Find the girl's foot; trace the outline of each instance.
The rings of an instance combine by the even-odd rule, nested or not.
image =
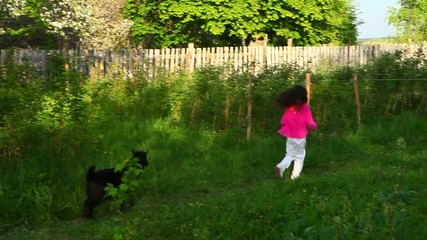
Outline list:
[[[280,173],[280,170],[277,166],[275,169],[275,173],[276,177],[281,179],[282,177]]]

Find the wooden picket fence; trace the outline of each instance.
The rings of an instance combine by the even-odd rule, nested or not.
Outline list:
[[[424,53],[427,48],[423,45],[392,44],[343,46],[289,47],[285,46],[279,47],[266,46],[254,47],[228,47],[196,48],[191,44],[186,48],[150,49],[135,49],[115,51],[86,50],[70,50],[65,53],[57,50],[40,50],[18,49],[13,52],[13,59],[16,63],[34,66],[41,75],[45,76],[49,75],[47,65],[52,54],[64,54],[67,60],[67,67],[71,70],[80,71],[87,75],[95,78],[112,74],[133,77],[136,72],[142,72],[152,78],[159,68],[169,72],[185,69],[190,74],[194,69],[211,65],[216,66],[226,66],[229,70],[243,72],[251,68],[254,74],[269,66],[288,64],[293,64],[308,70],[315,71],[319,68],[327,66],[357,66],[365,64],[373,60],[383,53],[399,50],[411,56],[421,49]],[[0,65],[5,63],[9,51],[0,49]]]

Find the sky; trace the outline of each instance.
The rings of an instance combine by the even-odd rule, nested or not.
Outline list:
[[[359,34],[358,39],[371,38],[376,38],[387,37],[394,34],[394,27],[388,25],[386,19],[388,7],[398,7],[397,0],[354,0],[355,3],[360,13],[358,15],[359,20],[363,21],[365,23],[358,26]]]

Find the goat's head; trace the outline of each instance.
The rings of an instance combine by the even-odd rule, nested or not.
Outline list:
[[[139,159],[138,163],[144,168],[144,167],[148,166],[147,152],[143,151],[137,151],[132,149],[132,151],[133,155],[131,159],[133,158],[137,158]]]

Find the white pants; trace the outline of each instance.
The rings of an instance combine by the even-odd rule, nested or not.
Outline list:
[[[295,179],[298,178],[302,170],[305,157],[306,153],[305,149],[306,143],[306,138],[287,138],[286,145],[286,155],[282,161],[277,165],[277,169],[278,167],[280,171],[280,176],[283,176],[283,171],[284,173],[285,169],[289,167],[292,161],[294,162],[293,169],[291,177],[291,179]]]

